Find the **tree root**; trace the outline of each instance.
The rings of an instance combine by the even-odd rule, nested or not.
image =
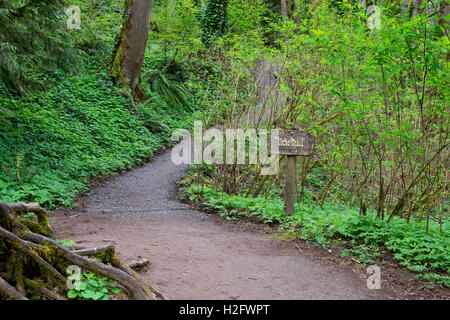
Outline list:
[[[112,249],[114,249],[114,247],[111,243],[107,245],[101,247],[89,248],[88,248],[77,250],[76,249],[75,253],[82,256],[94,256]]]
[[[144,268],[150,265],[150,261],[145,259],[144,260],[138,261],[134,261],[128,264],[129,267],[134,270],[139,270]]]
[[[75,265],[107,278],[114,280],[128,292],[129,298],[139,300],[164,299],[164,296],[146,284],[132,269],[117,258],[114,252],[114,246],[110,244],[101,247],[91,248],[83,248],[77,245],[66,247],[47,236],[53,232],[48,222],[45,210],[35,203],[29,204],[7,204],[0,202],[0,276],[0,296],[5,298],[22,300],[39,295],[55,300],[63,300],[67,290],[65,272],[68,265]],[[27,221],[19,221],[20,214],[31,212],[36,214],[38,222],[30,225]],[[77,250],[72,252],[71,248]]]
[[[6,239],[10,241],[18,250],[22,251],[29,256],[35,260],[40,266],[49,271],[50,271],[51,275],[55,277],[63,283],[67,281],[65,277],[41,257],[32,250],[33,245],[37,249],[43,248],[40,246],[35,246],[31,243],[23,240],[17,236],[0,227],[0,236],[2,236]]]
[[[0,278],[0,293],[8,299],[23,300],[29,300],[21,294],[12,286],[2,278]]]
[[[67,299],[56,293],[48,289],[49,288],[42,287],[40,290],[41,294],[53,300],[67,300]]]
[[[29,232],[23,234],[24,238],[41,244],[46,243],[59,249],[59,254],[62,254],[64,258],[73,264],[87,269],[99,275],[113,279],[120,283],[128,290],[131,295],[131,298],[139,300],[146,300],[150,298],[154,298],[153,294],[135,279],[137,278],[115,267],[109,266],[96,260],[87,258],[76,253],[59,244],[55,241],[44,236]]]

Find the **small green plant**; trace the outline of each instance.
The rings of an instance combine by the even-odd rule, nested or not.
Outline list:
[[[36,214],[32,212],[28,212],[30,213],[26,213],[21,216],[22,218],[27,219],[32,219],[36,218]]]
[[[281,231],[288,232],[296,232],[299,238],[324,248],[332,246],[338,241],[345,243],[350,247],[342,251],[341,256],[353,256],[365,264],[373,264],[384,252],[385,247],[393,253],[393,257],[403,266],[431,283],[449,287],[450,257],[449,223],[444,224],[441,234],[438,224],[431,222],[427,233],[422,222],[409,223],[404,219],[396,217],[388,223],[385,219],[376,218],[376,212],[371,212],[364,216],[359,215],[358,210],[325,202],[322,208],[311,208],[304,204],[296,204],[293,216],[285,216],[283,210],[284,205],[282,199],[248,198],[238,195],[230,195],[206,186],[190,184],[183,191],[190,200],[201,204],[207,209],[216,213],[229,220],[238,219],[243,216],[254,217],[265,223],[273,223],[278,224]]]
[[[75,241],[74,241],[70,239],[55,239],[56,242],[64,246],[71,246],[75,244]]]
[[[426,274],[419,274],[418,277],[423,279],[429,282],[430,283],[430,287],[436,285],[434,284],[438,284],[445,287],[450,288],[450,277],[448,276],[443,275],[435,273],[430,273]]]
[[[13,161],[4,165],[0,164],[0,173],[5,176],[9,176],[13,179],[20,184],[20,183],[25,182],[32,182],[33,178],[36,174],[35,168],[33,167],[33,163],[27,163],[26,159],[21,151],[18,151],[16,155],[13,157]]]
[[[168,79],[165,74],[161,71],[156,69],[149,69],[142,77],[143,83],[148,84],[146,88],[148,93],[152,92],[156,92],[168,105],[175,107],[184,107],[188,108],[190,106],[189,99],[190,94],[188,90],[181,84],[175,81]]]
[[[346,249],[345,249],[341,252],[341,256],[346,257],[350,256],[354,256],[358,258],[363,264],[374,264],[376,263],[375,258],[380,256],[384,252],[376,245],[367,245],[363,244],[365,245],[356,245],[350,248]]]
[[[78,280],[74,282],[74,288],[68,291],[67,297],[71,299],[88,300],[109,300],[109,295],[114,294],[120,294],[121,292],[120,288],[114,287],[116,283],[106,278],[98,276],[96,274],[90,272],[90,273],[81,273],[81,279],[78,279],[79,275],[72,275],[68,277],[71,280]]]

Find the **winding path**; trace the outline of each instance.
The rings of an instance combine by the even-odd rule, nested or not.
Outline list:
[[[149,270],[142,274],[150,283],[161,291],[170,299],[375,299],[386,298],[382,290],[367,290],[364,277],[348,268],[326,260],[302,254],[293,242],[279,242],[269,231],[265,232],[261,226],[253,226],[243,222],[229,222],[214,215],[208,215],[192,209],[187,205],[176,200],[176,181],[180,179],[186,167],[172,164],[169,151],[159,156],[146,165],[115,177],[100,186],[93,188],[90,194],[83,197],[79,206],[75,209],[52,214],[50,220],[56,231],[57,238],[68,238],[87,245],[100,245],[108,241],[115,241],[117,254],[126,261],[145,258],[153,262]]]

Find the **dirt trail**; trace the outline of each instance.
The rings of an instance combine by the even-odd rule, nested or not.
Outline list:
[[[292,242],[278,242],[270,233],[262,232],[260,226],[254,230],[245,223],[231,223],[216,216],[201,213],[176,200],[176,182],[187,168],[171,164],[170,151],[161,155],[149,164],[117,177],[92,190],[90,195],[83,197],[78,208],[53,214],[50,220],[55,229],[57,238],[68,238],[84,244],[99,245],[111,240],[115,242],[118,256],[127,261],[143,258],[150,260],[153,265],[141,275],[170,299],[381,299],[388,297],[382,290],[367,290],[364,277],[348,268],[302,254]]]

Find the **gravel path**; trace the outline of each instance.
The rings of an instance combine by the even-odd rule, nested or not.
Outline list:
[[[216,216],[199,212],[176,200],[176,183],[187,167],[172,164],[169,150],[146,165],[111,179],[101,186],[92,189],[91,193],[82,198],[79,206],[75,209],[52,214],[50,220],[56,231],[58,239],[67,238],[88,245],[99,245],[111,240],[115,242],[117,255],[126,261],[145,258],[152,262],[151,267],[141,275],[161,291],[170,299],[382,299],[386,297],[382,290],[367,290],[366,279],[349,268],[321,259],[314,259],[301,253],[292,242],[281,242],[272,234],[243,222],[229,222]]]

